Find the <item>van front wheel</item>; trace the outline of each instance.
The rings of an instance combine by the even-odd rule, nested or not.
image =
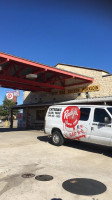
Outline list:
[[[52,137],[52,143],[57,146],[59,146],[63,145],[64,141],[64,139],[60,132],[57,130],[53,132]]]

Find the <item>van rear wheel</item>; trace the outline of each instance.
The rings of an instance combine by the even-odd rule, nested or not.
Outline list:
[[[55,130],[52,135],[52,142],[55,146],[59,146],[63,145],[64,141],[64,139],[60,132],[57,130]]]

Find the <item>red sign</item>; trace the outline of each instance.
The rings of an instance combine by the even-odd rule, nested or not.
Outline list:
[[[6,94],[8,100],[12,100],[13,98],[13,93],[11,92]]]
[[[69,128],[73,128],[74,130],[74,128],[77,124],[80,118],[80,109],[76,106],[68,106],[64,111],[62,116],[62,120],[64,124],[65,122],[65,126]]]

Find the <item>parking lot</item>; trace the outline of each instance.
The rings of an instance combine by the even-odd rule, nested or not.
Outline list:
[[[40,200],[81,200],[104,200],[111,199],[112,197],[112,149],[95,145],[77,142],[67,141],[63,146],[59,147],[53,146],[50,139],[41,131],[32,130],[25,131],[27,130],[20,131],[16,129],[11,130],[9,129],[1,128],[0,131],[0,200]]]

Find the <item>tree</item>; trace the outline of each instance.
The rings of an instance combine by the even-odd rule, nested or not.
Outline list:
[[[16,105],[16,103],[11,100],[8,100],[5,96],[3,103],[4,104],[0,106],[0,116],[4,116],[9,117],[11,111],[11,107],[17,106]],[[13,114],[16,115],[16,113],[20,112],[17,110],[13,110]]]
[[[0,116],[3,116],[3,107],[4,106],[0,105]]]

